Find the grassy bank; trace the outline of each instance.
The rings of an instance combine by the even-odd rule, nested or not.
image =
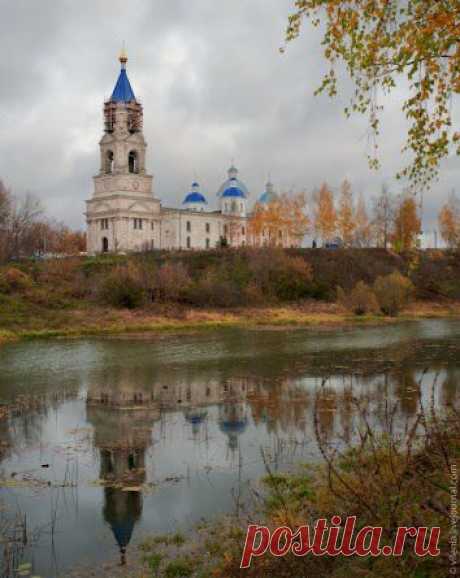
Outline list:
[[[460,316],[460,258],[456,252],[417,252],[401,256],[384,250],[362,250],[338,251],[306,250],[281,251],[277,250],[253,250],[168,253],[90,258],[60,259],[36,262],[28,261],[0,266],[0,343],[16,339],[47,337],[204,330],[225,327],[280,327],[339,326],[355,323],[381,323],[394,322],[394,318],[384,316],[370,306],[375,300],[369,298],[373,282],[395,271],[407,279],[413,289],[412,304],[405,303],[398,319],[411,319]],[[342,287],[347,294],[340,306],[337,302],[337,286]],[[349,293],[357,283],[367,284],[356,296]],[[366,315],[353,316],[351,307],[364,308]]]
[[[232,328],[262,329],[267,328],[289,329],[297,328],[320,327],[329,328],[368,324],[373,325],[431,318],[460,318],[460,302],[440,303],[414,302],[397,317],[385,317],[381,315],[353,316],[336,304],[310,301],[282,306],[221,310],[183,308],[173,311],[168,309],[152,307],[133,311],[93,305],[82,308],[77,302],[74,308],[70,307],[58,312],[39,307],[30,307],[21,302],[21,315],[12,315],[5,309],[0,310],[0,344],[21,339],[94,336],[101,335],[155,333],[177,333]]]

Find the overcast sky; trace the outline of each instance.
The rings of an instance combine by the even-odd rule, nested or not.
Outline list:
[[[269,173],[278,191],[311,190],[325,180],[336,189],[346,176],[356,190],[370,199],[386,181],[397,192],[400,188],[393,178],[403,161],[400,153],[406,124],[399,110],[404,91],[399,89],[385,105],[384,124],[380,142],[381,171],[370,171],[366,155],[369,150],[366,119],[358,117],[347,120],[342,113],[350,95],[350,85],[344,81],[342,97],[331,101],[327,96],[313,96],[325,69],[317,32],[306,24],[301,38],[280,55],[287,19],[294,0],[0,0],[0,177],[17,193],[30,191],[42,199],[50,215],[74,227],[84,227],[84,202],[92,193],[92,178],[99,166],[98,142],[103,132],[102,105],[111,93],[119,72],[118,54],[124,41],[129,55],[128,74],[135,93],[144,105],[144,130],[148,145],[148,169],[154,176],[154,192],[167,206],[178,206],[196,177],[211,204],[233,158],[254,200],[262,192]],[[434,226],[434,213],[460,178],[460,159],[452,158],[443,164],[441,180],[425,198],[425,230]]]

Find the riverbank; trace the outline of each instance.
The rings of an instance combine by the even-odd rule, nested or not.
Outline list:
[[[0,267],[0,343],[20,339],[98,335],[195,331],[231,327],[255,328],[274,327],[333,327],[359,323],[393,323],[395,319],[373,314],[357,316],[351,314],[356,308],[353,299],[338,299],[338,287],[348,296],[361,283],[361,301],[364,282],[364,311],[377,311],[370,307],[369,294],[376,282],[395,272],[409,282],[412,304],[402,309],[399,320],[460,316],[460,253],[445,251],[416,251],[402,255],[379,249],[354,249],[335,251],[302,249],[283,252],[275,249],[245,250],[241,249],[200,252],[156,252],[140,255],[22,261]]]
[[[132,310],[90,305],[83,307],[79,304],[58,311],[42,307],[16,303],[16,310],[6,307],[0,311],[0,344],[16,340],[61,337],[74,338],[93,335],[154,334],[195,332],[225,328],[268,329],[319,328],[332,328],[350,326],[358,324],[385,324],[413,320],[436,318],[460,318],[460,301],[434,302],[417,301],[406,307],[398,317],[388,317],[381,315],[354,316],[337,304],[309,300],[291,305],[253,308],[217,309],[198,309],[183,307],[173,307],[154,306],[147,308]]]

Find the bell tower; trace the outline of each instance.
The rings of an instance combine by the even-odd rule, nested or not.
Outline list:
[[[92,199],[87,202],[87,241],[88,253],[140,251],[149,248],[159,247],[159,223],[160,203],[153,195],[152,185],[153,177],[146,172],[146,153],[147,145],[143,133],[143,107],[136,98],[127,75],[127,54],[123,51],[119,58],[121,68],[118,79],[111,96],[104,104],[104,133],[100,141],[100,163],[99,174],[94,177],[94,191]]]

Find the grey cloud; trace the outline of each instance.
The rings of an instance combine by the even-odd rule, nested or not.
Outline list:
[[[198,177],[211,203],[233,157],[254,198],[261,193],[269,171],[279,190],[294,188],[310,190],[326,180],[335,188],[345,176],[352,180],[356,191],[363,191],[368,200],[387,180],[396,191],[400,186],[392,178],[401,165],[401,129],[404,125],[398,95],[386,106],[384,129],[380,140],[382,169],[377,172],[370,171],[367,164],[366,120],[361,118],[344,119],[342,112],[346,97],[334,101],[313,95],[325,68],[317,33],[308,28],[283,56],[279,53],[292,0],[259,0],[243,1],[187,0],[91,0],[77,2],[69,0],[0,0],[0,79],[0,176],[16,191],[30,191],[41,197],[51,214],[73,226],[83,226],[84,200],[91,194],[92,178],[98,168],[98,143],[102,129],[102,103],[110,94],[118,73],[117,53],[125,39],[129,56],[128,71],[134,90],[143,102],[149,168],[155,176],[155,192],[167,206],[179,204],[193,179]],[[446,162],[441,181],[425,199],[426,220],[432,227],[440,201],[457,182],[460,170],[457,158]],[[346,95],[351,85],[344,81]]]

